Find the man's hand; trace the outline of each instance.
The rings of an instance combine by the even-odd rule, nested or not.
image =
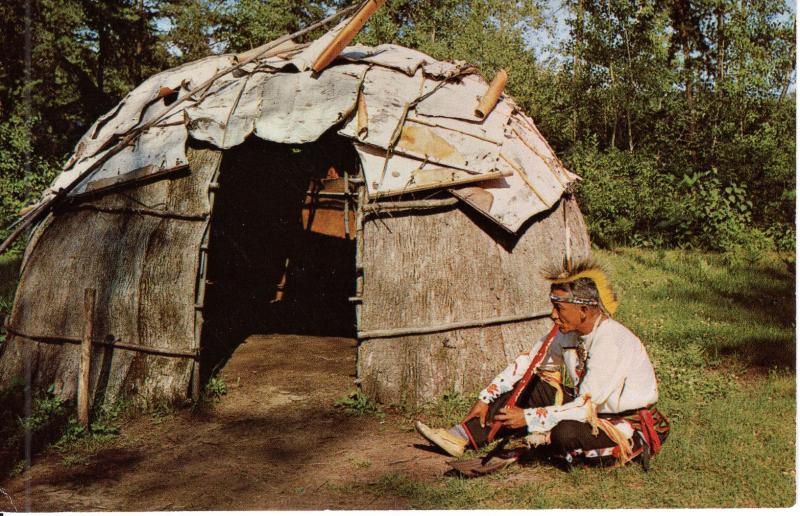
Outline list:
[[[489,405],[481,400],[477,400],[461,422],[463,424],[474,417],[478,417],[482,428],[485,426],[486,419],[489,409]]]
[[[527,426],[523,409],[518,407],[504,407],[498,411],[494,418],[496,421],[501,422],[503,427],[514,429],[521,428]]]

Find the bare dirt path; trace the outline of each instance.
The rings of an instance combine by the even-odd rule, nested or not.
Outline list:
[[[53,450],[35,461],[31,471],[4,483],[3,488],[13,499],[19,511],[29,507],[36,512],[109,510],[113,511],[301,509],[397,509],[409,507],[403,500],[383,497],[347,486],[370,483],[391,472],[433,481],[447,471],[446,457],[417,448],[423,442],[410,430],[408,421],[390,414],[383,420],[374,416],[349,416],[332,404],[352,391],[355,359],[355,341],[346,338],[272,335],[250,337],[235,353],[222,375],[228,387],[228,394],[199,414],[183,410],[160,418],[145,416],[126,424],[121,437],[80,465],[66,465],[63,456]],[[0,510],[12,510],[7,500],[0,498]]]

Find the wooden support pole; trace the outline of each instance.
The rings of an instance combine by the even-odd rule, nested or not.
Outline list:
[[[84,292],[84,329],[81,347],[78,389],[78,419],[80,424],[84,429],[88,430],[89,426],[89,402],[91,359],[92,348],[93,326],[96,293],[95,289],[86,288]]]
[[[363,209],[368,213],[385,211],[404,210],[434,209],[453,206],[458,203],[458,199],[451,198],[445,199],[429,199],[409,201],[387,202],[376,202],[365,204]]]
[[[196,402],[200,399],[201,392],[200,369],[200,362],[196,359],[193,364],[191,382],[192,399]]]
[[[477,327],[489,326],[507,323],[523,322],[548,317],[552,311],[543,311],[537,313],[520,315],[495,317],[487,319],[441,324],[434,324],[424,327],[412,327],[358,331],[357,336],[360,341],[371,339],[387,338],[414,335],[437,333]]]
[[[327,67],[355,37],[374,12],[385,3],[385,0],[367,0],[360,9],[341,30],[338,34],[323,51],[312,66],[312,70],[316,73],[319,73]]]
[[[101,346],[106,348],[137,352],[152,355],[169,357],[174,358],[185,358],[196,359],[200,350],[183,351],[179,350],[175,351],[131,344],[116,340],[110,341],[93,340],[92,344],[95,346]],[[36,344],[52,344],[56,345],[67,344],[82,344],[82,338],[57,335],[34,335],[6,325],[5,330],[9,333],[31,341],[36,341]]]
[[[349,215],[350,207],[349,196],[350,192],[349,187],[349,174],[346,172],[344,172],[344,207],[343,214],[344,232],[346,240],[350,241],[350,222]]]

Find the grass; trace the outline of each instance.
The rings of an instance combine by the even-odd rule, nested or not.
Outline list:
[[[363,416],[372,414],[382,418],[384,414],[378,405],[367,397],[362,391],[354,390],[347,396],[337,399],[334,403],[334,407],[343,411],[345,414],[353,416]]]
[[[756,261],[700,252],[621,249],[614,251],[595,251],[596,257],[606,266],[622,301],[616,318],[642,338],[656,369],[660,388],[659,406],[672,423],[672,432],[661,454],[654,459],[647,474],[637,464],[613,470],[577,469],[567,474],[542,463],[477,479],[443,478],[433,481],[419,481],[404,475],[387,475],[368,485],[343,485],[342,489],[365,489],[387,497],[401,497],[409,507],[421,509],[596,508],[640,508],[789,507],[795,504],[796,481],[795,293],[794,256],[771,255]],[[456,423],[472,399],[450,394],[426,410],[426,417],[436,425]]]

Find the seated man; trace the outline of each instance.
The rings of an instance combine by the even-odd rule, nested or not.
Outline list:
[[[623,464],[642,453],[643,467],[647,468],[650,455],[658,452],[669,430],[668,421],[654,408],[658,395],[655,373],[644,346],[630,330],[611,318],[617,306],[617,301],[603,272],[590,264],[582,265],[550,276],[553,328],[549,335],[535,343],[530,353],[522,354],[490,383],[461,422],[448,430],[430,428],[419,421],[416,426],[421,435],[453,456],[460,456],[469,445],[477,449],[500,437],[527,434],[526,440],[549,457],[569,466],[578,458],[589,464]]]

